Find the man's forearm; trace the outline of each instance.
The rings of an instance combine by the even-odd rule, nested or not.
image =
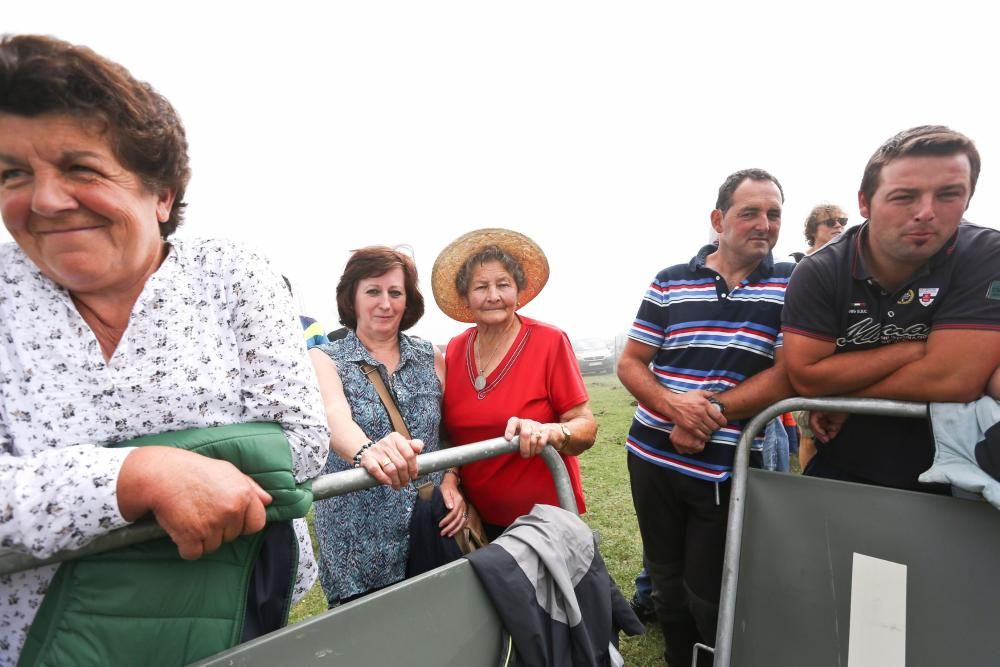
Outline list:
[[[832,354],[814,363],[797,367],[790,366],[788,373],[794,392],[809,397],[849,394],[872,386],[908,364],[923,357],[925,346],[922,342],[911,341],[893,344],[869,350]]]
[[[766,407],[780,400],[793,396],[795,392],[789,380],[784,365],[775,365],[749,378],[732,389],[718,394],[718,398],[726,407],[726,417],[730,419],[744,419],[755,415]]]
[[[671,392],[664,387],[657,379],[649,367],[636,360],[622,357],[618,367],[618,376],[624,387],[644,406],[669,420],[673,419],[673,412],[670,402]]]
[[[988,381],[1000,362],[1000,332],[986,329],[962,329],[945,328],[932,331],[926,343],[926,352],[918,359],[903,366],[868,386],[856,388],[854,395],[902,400],[941,402],[968,402],[978,399],[986,390]]]
[[[927,402],[969,402],[977,399],[985,393],[985,383],[954,367],[947,367],[931,357],[926,357],[901,368],[876,383],[852,393],[853,396]]]

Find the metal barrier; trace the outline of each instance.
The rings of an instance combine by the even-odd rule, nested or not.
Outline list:
[[[99,553],[165,536],[165,532],[152,520],[145,520],[99,537],[80,549],[62,551],[41,560],[26,554],[10,551],[0,553],[0,576]],[[510,441],[499,438],[419,455],[417,459],[421,475],[518,451],[520,438],[516,437]],[[365,470],[354,469],[318,477],[313,482],[313,500],[321,500],[354,491],[378,486],[379,482]],[[540,454],[552,474],[561,508],[578,513],[570,478],[560,454],[549,444]]]
[[[781,414],[797,410],[810,410],[918,418],[927,418],[928,404],[892,400],[838,397],[808,399],[804,398],[792,398],[783,400],[764,409],[747,424],[738,443],[734,461],[719,613],[714,652],[714,667],[730,667],[731,662],[736,606],[736,591],[738,582],[749,464],[750,445],[755,435],[764,429],[769,421]]]

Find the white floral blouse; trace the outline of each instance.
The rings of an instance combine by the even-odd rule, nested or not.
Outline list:
[[[319,392],[290,296],[280,278],[261,256],[228,241],[172,240],[167,258],[146,284],[132,312],[127,328],[111,359],[105,362],[95,336],[74,307],[68,292],[45,277],[14,243],[0,246],[0,547],[44,557],[60,550],[80,547],[96,536],[125,525],[116,500],[117,472],[131,449],[106,449],[102,445],[152,433],[252,421],[280,422],[290,443],[297,480],[302,481],[318,475],[327,456],[329,436]],[[50,566],[0,577],[0,665],[13,665],[56,567]],[[312,569],[300,574],[300,589],[315,581],[315,564],[306,532],[302,558]]]

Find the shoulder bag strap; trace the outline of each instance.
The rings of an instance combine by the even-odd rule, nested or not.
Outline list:
[[[360,366],[364,374],[373,385],[390,417],[394,430],[408,439],[413,439],[405,423],[391,394],[388,390],[383,381],[378,368],[362,361]]]

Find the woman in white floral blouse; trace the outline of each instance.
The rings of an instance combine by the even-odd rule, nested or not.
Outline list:
[[[253,421],[280,423],[290,444],[298,481],[316,476],[327,457],[329,435],[316,382],[303,345],[290,298],[281,281],[261,257],[230,243],[169,239],[181,221],[189,172],[185,133],[170,103],[123,68],[86,49],[44,37],[14,36],[0,40],[0,214],[15,243],[0,246],[0,528],[0,545],[42,557],[82,545],[151,511],[185,558],[194,559],[232,539],[262,529],[269,495],[232,465],[170,447],[106,448],[102,446],[146,434]],[[14,664],[55,565],[0,577],[0,665]]]

